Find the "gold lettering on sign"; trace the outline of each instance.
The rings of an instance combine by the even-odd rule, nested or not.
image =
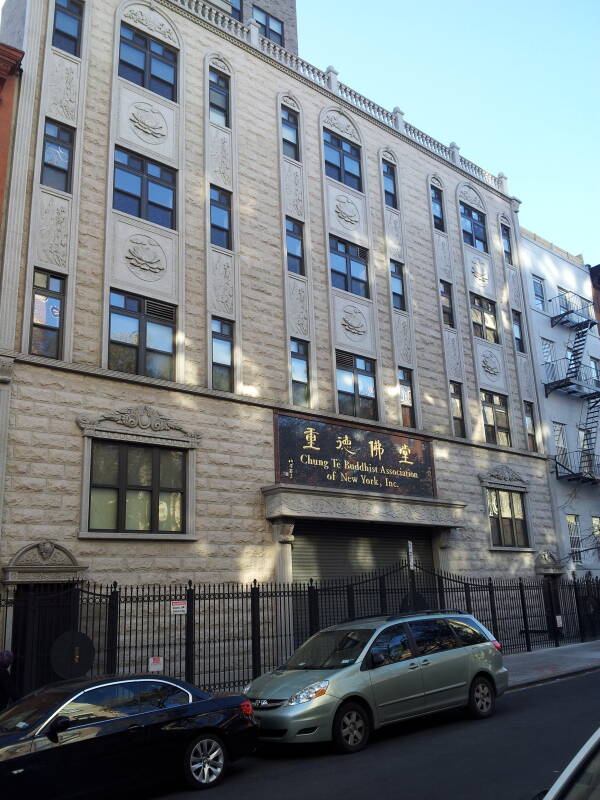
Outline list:
[[[318,434],[316,430],[312,427],[308,427],[304,432],[304,434],[307,444],[302,447],[305,449],[320,451],[320,447],[315,446],[317,440]]]
[[[410,448],[404,443],[399,449],[400,456],[399,463],[402,464],[413,464],[414,462],[408,459],[411,453]]]
[[[352,441],[350,437],[346,434],[343,436],[337,436],[336,441],[336,449],[341,450],[345,452],[350,455],[356,455],[356,451],[351,450],[352,445]]]
[[[370,452],[371,457],[378,457],[380,461],[384,452],[384,448],[380,440],[369,440]]]

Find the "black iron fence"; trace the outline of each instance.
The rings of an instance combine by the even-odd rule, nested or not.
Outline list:
[[[51,680],[72,676],[157,671],[183,678],[215,692],[237,690],[254,677],[284,662],[301,642],[320,629],[339,622],[374,615],[391,615],[419,609],[460,609],[474,614],[500,641],[506,654],[600,638],[600,581],[596,579],[571,580],[566,578],[479,579],[399,565],[347,579],[285,584],[233,584],[110,586],[84,583],[14,586],[0,592],[0,641],[15,653],[13,672],[19,693],[25,692]]]

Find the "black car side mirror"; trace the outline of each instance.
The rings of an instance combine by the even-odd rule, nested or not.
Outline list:
[[[53,742],[57,741],[58,734],[67,730],[71,726],[71,721],[68,717],[59,715],[51,722],[46,732],[46,736]]]

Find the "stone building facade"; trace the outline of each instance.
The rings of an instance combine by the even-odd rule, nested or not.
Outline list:
[[[514,343],[511,312],[523,313],[523,335],[529,336],[519,272],[517,202],[507,194],[506,183],[404,121],[401,110],[386,111],[339,82],[336,70],[320,71],[262,34],[257,22],[239,22],[218,5],[197,0],[81,0],[17,3],[6,0],[4,21],[26,6],[24,76],[0,287],[0,417],[7,441],[0,440],[0,566],[5,583],[61,582],[75,576],[126,583],[316,578],[380,567],[406,555],[409,541],[422,564],[481,575],[529,575],[556,571],[556,542],[544,442],[527,434],[529,406],[539,415],[530,346],[522,353]],[[261,3],[292,32],[293,3]]]

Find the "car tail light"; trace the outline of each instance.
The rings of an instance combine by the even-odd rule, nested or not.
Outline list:
[[[252,717],[253,715],[253,710],[251,702],[249,700],[245,700],[240,703],[240,708],[242,712],[245,716]]]
[[[496,649],[501,652],[502,650],[502,645],[495,639],[491,641],[491,642]]]

